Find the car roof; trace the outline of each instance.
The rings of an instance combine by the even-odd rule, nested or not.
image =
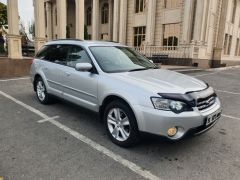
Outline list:
[[[87,40],[71,39],[58,39],[60,40],[55,40],[47,42],[45,45],[52,45],[65,44],[76,45],[80,45],[85,47],[96,46],[123,46],[123,47],[126,45],[123,45],[117,42],[105,41],[95,41]]]

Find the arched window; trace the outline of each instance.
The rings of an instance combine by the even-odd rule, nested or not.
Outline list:
[[[167,24],[163,25],[163,46],[167,46],[170,47],[171,50],[173,46],[174,47],[175,47],[179,45],[180,29],[180,24],[178,23],[174,24]]]
[[[107,24],[109,20],[109,7],[108,3],[104,3],[101,9],[101,23],[103,24]]]
[[[88,8],[87,9],[87,21],[86,19],[87,26],[91,26],[92,22],[92,8],[90,7]]]

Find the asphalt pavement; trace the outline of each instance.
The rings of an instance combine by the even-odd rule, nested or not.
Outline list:
[[[73,180],[98,179],[104,180],[133,179],[160,179],[164,180],[181,179],[188,179],[193,180],[203,179],[224,180],[228,179],[235,180],[240,180],[240,138],[239,134],[240,128],[240,67],[227,70],[219,71],[205,71],[187,72],[188,75],[201,79],[205,81],[215,88],[217,93],[220,98],[223,105],[223,115],[215,127],[208,132],[200,136],[190,138],[177,142],[171,142],[159,137],[144,137],[142,141],[135,147],[124,149],[113,144],[108,138],[102,124],[99,120],[97,114],[67,102],[59,101],[51,105],[45,106],[39,103],[32,88],[32,85],[29,78],[0,79],[0,176],[5,180],[35,180],[46,179],[52,180],[69,179]]]

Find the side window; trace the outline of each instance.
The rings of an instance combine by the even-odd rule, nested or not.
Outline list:
[[[69,50],[68,46],[60,45],[53,45],[55,46],[51,46],[47,51],[47,54],[45,58],[47,60],[51,62],[59,64],[66,65],[67,60],[68,48]]]
[[[57,45],[56,50],[56,52],[54,58],[54,62],[58,64],[66,65],[67,63],[67,59],[69,48],[69,46],[65,45]]]
[[[49,46],[43,46],[39,52],[37,53],[36,58],[41,60],[45,59],[47,52],[49,48]]]
[[[67,58],[67,66],[74,67],[75,69],[76,64],[79,63],[91,63],[91,60],[88,55],[86,51],[80,47],[78,46],[69,46],[69,50]]]

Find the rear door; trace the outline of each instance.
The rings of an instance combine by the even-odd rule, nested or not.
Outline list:
[[[63,70],[66,64],[67,51],[64,49],[62,45],[50,45],[48,49],[47,50],[46,55],[43,60],[44,60],[42,70],[44,75],[47,82],[48,88],[49,93],[54,94],[60,96],[62,95],[62,86],[61,86],[63,75]]]

